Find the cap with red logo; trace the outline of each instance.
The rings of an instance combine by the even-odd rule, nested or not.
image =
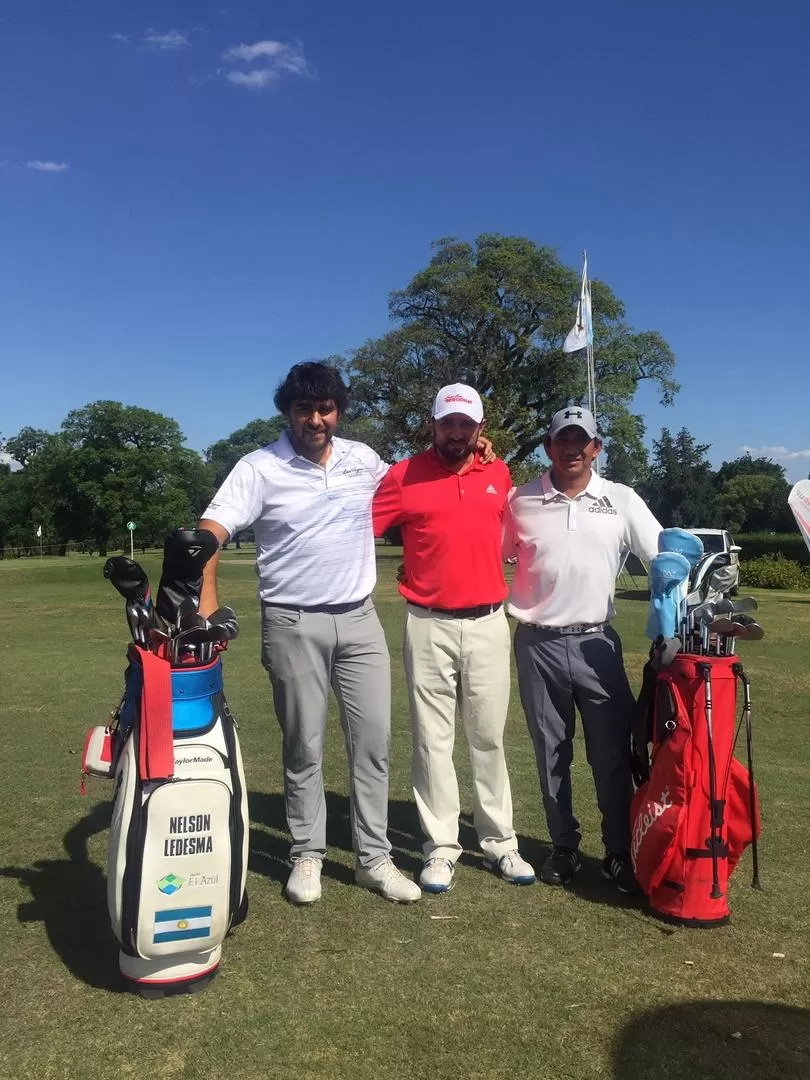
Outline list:
[[[432,418],[439,419],[457,413],[463,414],[471,419],[478,425],[482,422],[484,415],[483,405],[478,392],[466,384],[454,383],[441,388],[436,396],[432,412]]]

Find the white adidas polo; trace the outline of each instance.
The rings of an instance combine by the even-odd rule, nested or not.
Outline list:
[[[586,489],[571,500],[554,488],[549,472],[511,491],[504,525],[504,557],[518,556],[508,609],[518,621],[557,627],[605,622],[615,615],[613,600],[616,577],[627,550],[647,562],[655,556],[661,527],[642,499],[629,487],[592,475]]]
[[[373,494],[389,467],[371,448],[361,443],[333,437],[331,455],[324,467],[297,455],[285,432],[278,441],[240,458],[202,516],[220,523],[231,535],[252,525],[256,535],[259,596],[262,601],[308,607],[356,602],[371,594],[376,582],[375,553],[371,511]]]

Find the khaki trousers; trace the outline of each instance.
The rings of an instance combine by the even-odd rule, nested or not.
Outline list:
[[[457,709],[468,741],[473,785],[474,823],[482,852],[494,860],[517,847],[513,824],[513,805],[503,746],[503,737],[510,692],[510,634],[504,608],[479,618],[457,618],[408,604],[404,638],[404,660],[409,693],[413,738],[412,783],[421,826],[427,839],[423,846],[425,858],[438,857],[456,861],[462,850],[458,840],[460,804],[458,785],[453,761]]]

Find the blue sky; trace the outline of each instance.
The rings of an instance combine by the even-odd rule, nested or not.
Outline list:
[[[197,450],[271,409],[273,387],[292,362],[343,351],[388,329],[386,298],[429,260],[431,239],[450,234],[469,239],[484,231],[528,235],[575,265],[587,246],[591,269],[623,299],[632,325],[662,331],[677,355],[681,392],[673,409],[662,409],[647,389],[636,399],[651,434],[685,425],[711,447],[715,464],[747,447],[771,453],[795,480],[810,472],[810,385],[807,251],[810,138],[808,134],[810,15],[805,0],[536,3],[436,2],[338,4],[309,0],[126,3],[121,0],[7,0],[0,12],[0,371],[0,432],[10,436],[25,424],[56,430],[69,409],[104,397],[174,415]]]

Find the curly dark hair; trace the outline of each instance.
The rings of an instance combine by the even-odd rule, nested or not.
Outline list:
[[[274,404],[279,413],[287,415],[293,402],[297,400],[311,402],[334,400],[338,413],[343,414],[347,409],[349,402],[348,388],[337,368],[318,362],[309,361],[294,365],[277,388],[274,397]]]

